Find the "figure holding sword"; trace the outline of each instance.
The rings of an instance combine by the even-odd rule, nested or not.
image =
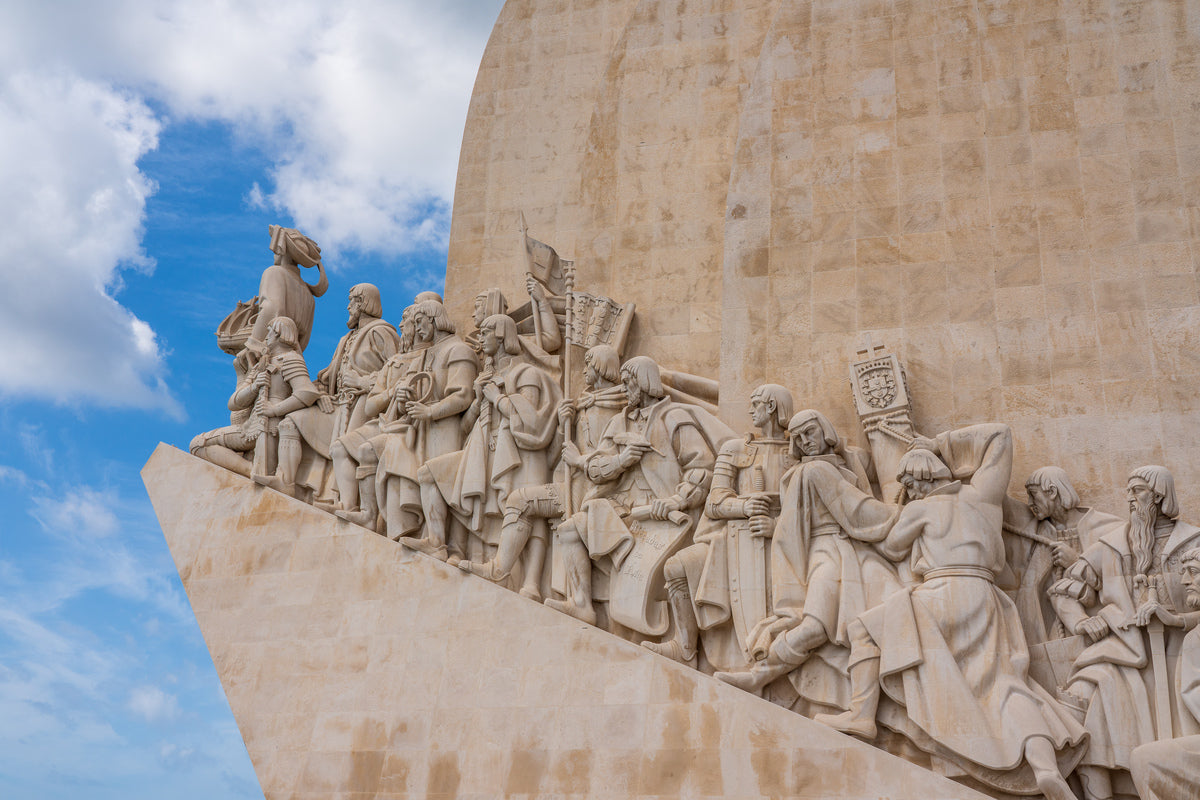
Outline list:
[[[793,412],[793,396],[782,386],[765,383],[752,392],[749,405],[750,419],[758,431],[725,443],[718,456],[704,514],[694,537],[695,543],[667,560],[664,570],[670,607],[675,623],[675,636],[663,642],[645,641],[642,646],[687,665],[727,671],[746,670],[753,664],[751,635],[770,612],[770,541],[779,512],[779,484],[784,473],[794,464],[785,428]],[[697,659],[703,651],[704,665]]]

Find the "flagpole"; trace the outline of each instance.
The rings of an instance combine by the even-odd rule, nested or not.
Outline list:
[[[571,391],[573,358],[572,358],[574,326],[574,304],[573,293],[575,277],[575,268],[573,262],[565,271],[566,297],[565,334],[562,338],[564,350],[563,363],[563,398],[572,399]],[[569,518],[574,513],[572,493],[571,467],[566,465],[565,478],[561,502],[564,512],[564,519]],[[564,443],[572,441],[573,422],[567,424],[563,432]]]

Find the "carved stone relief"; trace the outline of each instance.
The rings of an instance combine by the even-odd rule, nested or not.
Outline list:
[[[916,430],[907,377],[899,356],[869,343],[850,360],[850,397],[867,447],[859,448],[818,409],[794,411],[793,393],[781,385],[761,384],[747,398],[752,432],[739,436],[715,415],[716,383],[622,351],[636,310],[629,304],[574,288],[572,263],[527,236],[529,302],[514,311],[496,288],[480,292],[466,340],[436,294],[423,292],[403,313],[400,333],[384,320],[379,292],[367,283],[351,289],[348,328],[326,369],[310,381],[297,324],[281,314],[267,321],[261,348],[250,335],[234,360],[236,387],[229,401],[230,425],[195,437],[192,453],[439,559],[835,728],[920,762],[998,797],[1037,794],[1050,798],[1176,797],[1199,781],[1200,723],[1192,685],[1199,682],[1200,529],[1181,520],[1172,473],[1162,466],[1140,466],[1128,474],[1128,514],[1120,518],[1083,504],[1066,470],[1047,465],[1024,477],[1024,498],[1008,496],[1015,447],[1011,428],[1003,423],[975,424],[926,438]]]

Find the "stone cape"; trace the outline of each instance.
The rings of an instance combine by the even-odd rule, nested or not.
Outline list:
[[[422,555],[164,444],[158,447],[142,474],[266,797],[429,798],[566,795],[596,797],[824,797],[845,800],[982,800],[985,796],[849,737]]]

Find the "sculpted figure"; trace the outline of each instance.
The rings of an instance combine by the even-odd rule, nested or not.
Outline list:
[[[562,436],[562,459],[568,471],[567,485],[553,483],[516,489],[507,496],[498,550],[494,558],[481,563],[464,560],[458,564],[460,569],[496,582],[506,581],[521,558],[525,553],[524,578],[520,594],[540,602],[542,598],[540,585],[548,543],[546,520],[562,516],[566,510],[561,493],[565,488],[571,492],[574,508],[582,498],[587,478],[584,473],[585,455],[594,451],[611,419],[624,408],[626,400],[624,388],[620,383],[620,361],[615,349],[607,345],[596,345],[584,354],[584,378],[586,387],[577,400],[565,398],[558,406],[559,430]],[[569,436],[571,421],[575,421],[575,437]]]
[[[1123,528],[1123,521],[1112,515],[1080,505],[1080,498],[1064,470],[1055,466],[1045,466],[1031,473],[1025,483],[1028,500],[1027,512],[1018,508],[1016,524],[1027,536],[1006,536],[1008,563],[1018,581],[1014,598],[1030,646],[1067,635],[1058,619],[1049,595],[1049,587],[1063,577],[1064,570],[1072,565],[1082,552],[1097,542],[1103,535]],[[1037,539],[1054,542],[1052,546],[1038,543]],[[1011,515],[1006,506],[1006,519]]]
[[[361,402],[374,383],[374,375],[399,348],[399,337],[392,325],[381,319],[382,310],[378,289],[370,283],[353,286],[349,293],[347,326],[351,329],[338,343],[329,366],[319,373],[316,382],[322,392],[316,404],[294,413],[280,423],[279,466],[274,476],[255,476],[257,482],[293,496],[299,485],[315,496],[322,492],[326,464],[331,458],[330,450],[333,442],[347,431],[360,427],[365,421]]]
[[[1131,760],[1132,778],[1141,800],[1174,800],[1195,795],[1200,783],[1200,733],[1138,746],[1133,752]],[[1192,729],[1200,731],[1200,633],[1195,629],[1200,617],[1200,559],[1200,549],[1193,548],[1184,553],[1180,560],[1180,583],[1186,594],[1186,604],[1191,611],[1181,615],[1188,632],[1183,639],[1178,668],[1181,713],[1186,713],[1194,724]]]
[[[269,324],[275,317],[282,316],[293,320],[298,332],[298,350],[303,353],[310,339],[316,298],[322,296],[328,288],[328,281],[321,262],[319,246],[298,230],[271,224],[269,228],[271,250],[275,256],[274,264],[266,269],[261,277],[259,291],[259,310],[247,346],[254,354],[261,353]],[[318,283],[314,285],[305,282],[300,271],[301,267],[318,269]]]
[[[590,488],[581,510],[560,525],[555,535],[566,573],[566,600],[546,599],[548,605],[594,625],[592,560],[608,578],[609,617],[613,622],[646,635],[660,636],[668,631],[669,619],[661,597],[663,564],[674,551],[684,546],[700,515],[711,484],[718,447],[735,435],[721,422],[695,406],[674,402],[666,397],[655,361],[640,355],[627,361],[620,370],[628,403],[625,412],[614,417],[603,434],[598,448],[583,461]]]
[[[546,483],[549,477],[547,450],[556,431],[555,409],[562,395],[547,371],[518,358],[522,347],[512,318],[498,313],[485,319],[480,328],[485,365],[473,384],[474,398],[462,421],[471,428],[463,449],[429,459],[417,472],[424,521],[423,538],[401,536],[401,544],[455,564],[467,557],[466,531],[481,538],[484,545],[494,548],[498,544],[500,523],[506,497],[516,488]],[[458,525],[450,540],[451,550],[447,546],[448,525]]]
[[[1042,793],[1050,800],[1074,800],[1065,779],[1081,755],[1087,735],[1073,717],[1028,676],[1029,655],[1014,603],[994,585],[995,574],[1005,566],[1001,514],[1012,463],[1011,429],[1001,424],[973,426],[940,435],[936,440],[918,438],[899,464],[899,478],[910,500],[879,547],[893,561],[908,557],[918,584],[893,593],[885,603],[866,612],[850,624],[852,709],[839,715],[818,715],[816,719],[840,730],[870,739],[876,736],[876,709],[883,724],[907,737],[917,747],[952,764],[985,786],[1016,794]],[[880,707],[881,690],[891,703]]]
[[[532,337],[521,336],[527,355],[545,355],[557,352],[562,345],[562,336],[560,327],[550,305],[546,299],[545,288],[531,276],[527,278],[526,284],[534,310],[536,334]],[[480,293],[475,297],[473,319],[477,330],[468,340],[477,348],[482,341],[481,328],[483,321],[491,315],[508,313],[508,302],[498,288],[492,288]]]
[[[796,414],[788,425],[794,452],[800,463],[784,476],[781,498],[783,509],[772,543],[773,614],[754,631],[757,640],[749,646],[768,656],[750,672],[717,675],[723,680],[752,692],[813,659],[811,664],[792,681],[806,703],[841,710],[848,707],[850,686],[846,678],[849,637],[846,628],[855,617],[883,601],[901,586],[894,565],[869,543],[881,540],[897,508],[877,501],[871,493],[870,462],[866,451],[845,444],[825,415],[810,409]]]
[[[456,333],[456,327],[441,302],[425,299],[414,307],[413,319],[417,345],[412,357],[405,360],[391,386],[390,394],[400,419],[375,445],[381,445],[377,486],[384,510],[388,536],[393,539],[418,535],[423,521],[420,490],[417,480],[418,470],[425,461],[462,450],[465,434],[461,419],[474,400],[474,383],[479,371],[477,355]]]
[[[401,379],[408,373],[408,365],[416,356],[416,333],[412,318],[416,305],[405,307],[401,317],[399,347],[375,375],[372,387],[362,402],[362,415],[366,422],[335,440],[329,451],[339,497],[333,509],[337,516],[363,526],[374,528],[379,515],[379,504],[376,480],[379,455],[385,445],[383,424],[394,422],[397,390]]]
[[[272,474],[277,466],[280,443],[279,428],[281,418],[290,413],[311,406],[320,395],[320,391],[311,381],[303,356],[300,352],[296,325],[288,317],[276,317],[267,327],[265,346],[265,357],[259,360],[251,376],[251,388],[254,394],[252,409],[245,428],[247,436],[256,440],[252,477],[257,481]]]
[[[1173,478],[1165,467],[1144,466],[1132,471],[1126,487],[1131,519],[1125,529],[1109,533],[1089,547],[1051,590],[1055,607],[1067,631],[1086,636],[1089,643],[1075,661],[1072,673],[1062,692],[1064,701],[1080,709],[1092,741],[1079,772],[1086,797],[1092,800],[1110,797],[1126,783],[1132,749],[1158,739],[1199,732],[1189,714],[1177,707],[1178,696],[1172,691],[1176,663],[1167,655],[1178,653],[1184,634],[1183,611],[1187,608],[1179,567],[1181,553],[1200,544],[1200,529],[1180,521]]]
[[[694,536],[694,543],[667,560],[664,569],[669,607],[675,623],[675,636],[664,642],[644,641],[642,646],[688,665],[697,666],[698,645],[702,643],[706,661],[713,669],[732,671],[750,668],[754,642],[748,639],[770,612],[770,541],[779,512],[779,486],[784,473],[795,463],[784,429],[793,412],[793,396],[782,386],[767,383],[755,389],[750,398],[750,419],[759,432],[724,443],[717,457],[705,511]]]
[[[248,431],[248,424],[253,406],[259,390],[253,383],[257,373],[249,367],[249,353],[244,350],[234,358],[234,367],[237,378],[236,387],[228,402],[231,424],[196,436],[191,441],[189,450],[191,454],[248,478],[252,471],[252,454],[257,438]]]

